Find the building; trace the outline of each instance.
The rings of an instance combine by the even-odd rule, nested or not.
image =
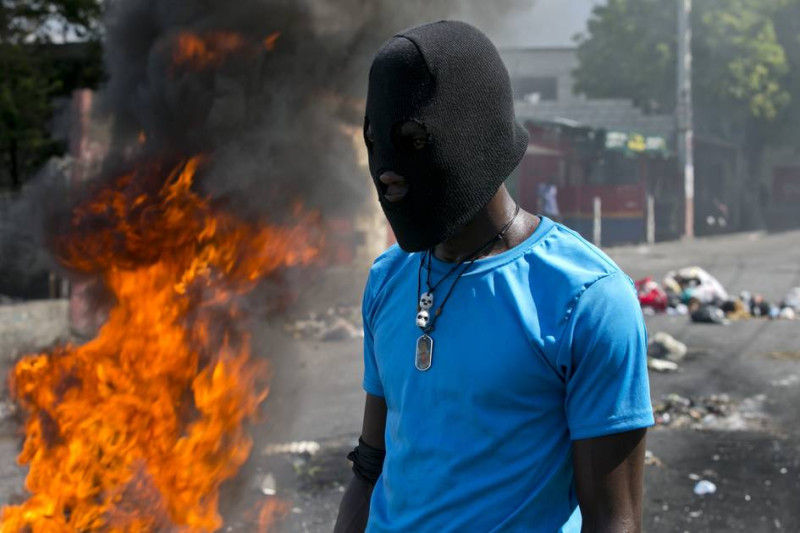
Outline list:
[[[683,233],[683,182],[675,156],[676,126],[673,115],[647,114],[626,99],[590,99],[574,93],[573,71],[579,66],[575,47],[546,47],[542,48],[512,48],[501,51],[511,77],[519,120],[527,124],[532,136],[532,144],[517,174],[511,182],[524,207],[538,210],[537,188],[545,181],[559,186],[559,205],[565,222],[587,236],[592,235],[593,197],[602,199],[603,244],[643,241],[646,237],[647,197],[653,197],[656,240],[675,239]],[[695,143],[695,226],[697,235],[712,234],[742,228],[742,198],[753,198],[747,191],[741,141],[703,127],[703,117],[700,113]]]

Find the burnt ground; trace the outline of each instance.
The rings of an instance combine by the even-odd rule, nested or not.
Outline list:
[[[689,353],[675,374],[650,374],[654,404],[673,393],[700,404],[705,396],[727,394],[728,411],[715,416],[673,417],[671,424],[651,429],[647,440],[652,459],[646,469],[644,525],[647,532],[800,531],[800,338],[800,321],[749,320],[725,326],[692,325],[686,317],[658,316],[646,318],[650,332],[665,331],[688,345]],[[259,505],[276,497],[287,504],[287,516],[275,530],[290,532],[330,532],[344,485],[351,475],[345,457],[358,437],[363,399],[361,389],[361,339],[347,339],[326,342],[294,337],[285,331],[283,322],[265,324],[256,337],[256,345],[274,360],[275,375],[265,407],[266,421],[253,429],[256,443],[250,460],[237,479],[226,486],[222,505],[227,531],[254,531]],[[745,234],[644,247],[615,248],[608,252],[634,278],[650,274],[659,280],[667,270],[697,264],[715,275],[734,294],[744,289],[763,294],[769,300],[779,300],[789,287],[800,286],[800,233]],[[20,442],[12,419],[0,424],[0,498],[6,503],[22,496],[22,472],[12,461]],[[334,288],[324,295],[316,289],[306,306],[358,303],[352,282],[343,297]],[[0,342],[3,373],[7,370],[13,351],[5,334]],[[693,491],[698,479],[714,482],[717,492],[702,497]]]

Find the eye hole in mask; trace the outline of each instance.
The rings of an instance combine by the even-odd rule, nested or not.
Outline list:
[[[397,149],[406,152],[418,152],[423,150],[431,144],[432,140],[432,136],[428,133],[426,128],[423,124],[413,120],[409,120],[404,122],[396,124],[392,129],[392,141]]]

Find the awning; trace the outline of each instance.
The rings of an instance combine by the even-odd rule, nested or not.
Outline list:
[[[533,143],[529,143],[526,151],[526,155],[547,156],[552,156],[559,157],[564,155],[564,153],[558,150],[537,144]]]

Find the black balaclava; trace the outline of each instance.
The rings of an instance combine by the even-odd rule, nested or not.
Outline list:
[[[528,143],[528,132],[516,122],[508,73],[494,45],[481,31],[465,23],[454,21],[443,21],[412,28],[397,35],[383,45],[376,55],[370,70],[364,133],[371,126],[372,141],[367,139],[370,169],[383,209],[401,248],[410,252],[428,249],[444,241],[474,217],[492,198],[523,157]],[[404,177],[409,185],[408,194],[397,203],[385,200],[378,177],[385,171],[392,171]],[[429,139],[421,147],[399,141],[397,133],[400,125],[408,121],[418,122],[425,130]]]

